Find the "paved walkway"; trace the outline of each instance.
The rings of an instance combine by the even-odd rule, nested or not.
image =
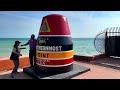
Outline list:
[[[22,71],[24,70],[22,69],[17,70],[21,73],[17,74],[16,74],[14,79],[33,79]],[[0,79],[11,79],[10,76],[10,74],[12,70],[8,70],[10,71],[4,71],[0,72]]]
[[[86,66],[84,67],[89,67],[91,70],[82,74],[77,76],[71,79],[120,79],[120,70],[118,70],[114,69],[101,66],[90,64],[78,61],[75,61],[73,62],[79,65]],[[24,73],[23,73],[22,69],[19,69],[20,74],[17,74],[15,77],[15,79],[33,79],[31,77]],[[4,71],[0,72],[0,79],[10,79],[9,76],[11,72],[11,69],[10,71],[2,72]]]
[[[120,70],[118,70],[106,67],[96,65],[85,63],[78,61],[80,62],[75,61],[75,63],[83,66],[89,67],[91,70],[87,72],[73,78],[71,79],[120,79]]]
[[[119,70],[120,70],[120,58],[115,58],[108,57],[104,58],[98,59],[94,61],[90,61],[90,63],[101,65],[106,66],[113,68],[115,68]]]

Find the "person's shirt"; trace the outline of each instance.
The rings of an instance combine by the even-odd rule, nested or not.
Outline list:
[[[20,49],[19,46],[17,51],[15,47],[14,46],[13,51],[15,51],[20,54]]]
[[[36,44],[37,40],[35,38],[34,41],[30,40],[28,42],[30,50],[36,50]]]

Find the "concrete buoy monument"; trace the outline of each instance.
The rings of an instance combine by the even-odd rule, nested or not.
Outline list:
[[[73,69],[73,46],[70,30],[68,24],[67,18],[61,15],[60,15],[52,14],[54,15],[50,15],[43,17],[43,18],[39,32],[39,36],[38,37],[36,49],[37,51],[36,50],[37,65],[40,66],[45,67],[47,71],[54,72],[65,72],[69,71]]]
[[[73,68],[77,66],[76,65],[74,66],[73,64],[74,60],[73,56],[74,56],[73,46],[73,42],[72,41],[70,29],[69,27],[67,18],[65,16],[57,14],[52,14],[43,17],[41,25],[39,31],[37,40],[36,51],[36,62],[37,66],[30,70],[30,68],[24,68],[23,71],[27,73],[31,74],[36,77],[38,78],[41,77],[41,74],[53,73],[57,74],[62,73],[69,73],[68,76],[71,76],[70,72],[71,70],[73,75],[74,74],[73,70],[76,74],[77,73],[76,70]],[[87,71],[90,69],[86,68],[82,68],[83,72],[84,70],[85,69]],[[77,67],[80,68],[78,65]],[[80,69],[77,71],[79,72]],[[43,74],[42,76],[44,76]],[[63,76],[64,78],[64,75]]]

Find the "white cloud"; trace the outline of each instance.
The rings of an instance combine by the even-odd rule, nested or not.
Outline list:
[[[14,14],[15,12],[14,13],[10,12],[11,13],[7,12],[0,12],[0,29],[4,31],[1,31],[1,35],[0,37],[10,37],[8,36],[15,37],[22,37],[20,38],[25,37],[27,38],[28,37],[33,33],[36,35],[38,35],[38,33],[41,22],[42,19],[38,19],[25,16]]]
[[[12,30],[18,28],[18,30],[21,30],[20,33],[27,36],[31,33],[38,33],[39,28],[41,24],[42,18],[44,17],[41,17],[43,15],[43,16],[47,14],[60,14],[65,16],[66,17],[67,17],[70,29],[73,38],[74,37],[95,37],[98,33],[106,28],[111,27],[119,27],[120,25],[119,20],[120,22],[120,12],[116,12],[112,11],[111,12],[107,11],[97,11],[99,12],[93,11],[49,11],[44,13],[42,10],[42,15],[41,14],[41,12],[39,13],[41,16],[40,16],[41,18],[32,17],[32,13],[30,17],[26,15],[22,15],[18,13],[16,12],[18,11],[8,12],[10,11],[3,12],[5,11],[1,11],[0,14],[0,28],[4,28],[8,30],[7,33],[10,29]],[[37,14],[38,12],[36,13],[32,12],[33,14]],[[10,18],[5,18],[5,16],[8,17]],[[40,15],[36,15],[38,16]]]
[[[117,15],[112,15],[112,12],[111,15],[108,15],[108,12],[107,14],[108,16],[103,15],[103,17],[101,16],[95,17],[94,18],[92,14],[81,12],[75,12],[76,16],[76,17],[79,21],[74,22],[76,21],[74,21],[71,25],[70,23],[71,29],[71,30],[73,37],[95,37],[99,32],[104,30],[105,28],[112,27],[120,27],[120,22],[119,24],[120,19],[119,15],[118,17]],[[119,13],[117,12],[118,15],[120,14],[120,11]]]

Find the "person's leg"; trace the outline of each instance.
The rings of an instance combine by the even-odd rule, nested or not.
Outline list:
[[[17,69],[18,71],[19,64],[19,60],[20,59],[16,60],[16,67],[15,74],[17,74],[18,73]]]
[[[29,52],[29,58],[31,67],[33,67],[33,54],[30,50]]]
[[[34,53],[34,65],[36,65],[36,50]]]
[[[19,65],[19,60],[13,60],[14,64],[14,68],[12,72],[13,73],[17,72]]]
[[[14,68],[10,76],[12,78],[14,78],[14,74],[17,72],[19,65],[19,60],[13,60],[14,66]]]

